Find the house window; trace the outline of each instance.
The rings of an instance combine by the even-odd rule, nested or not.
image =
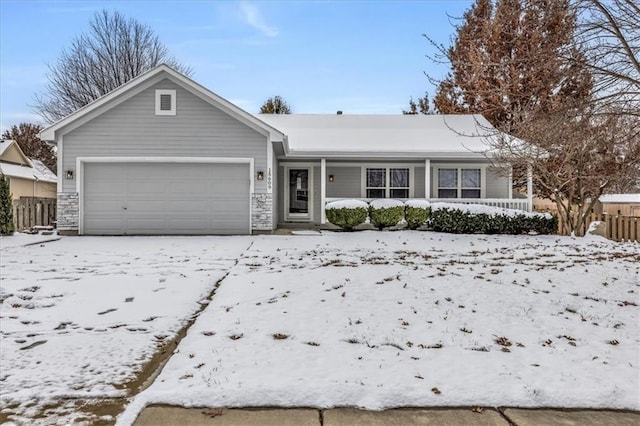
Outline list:
[[[481,168],[440,168],[438,171],[438,198],[481,198]]]
[[[461,169],[462,180],[461,198],[481,198],[481,169]]]
[[[409,168],[395,168],[390,167],[386,168],[366,168],[366,198],[409,198]]]
[[[176,115],[176,90],[162,90],[158,89],[160,90],[156,90],[155,109],[155,115]]]

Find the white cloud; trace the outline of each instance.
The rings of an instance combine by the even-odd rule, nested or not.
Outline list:
[[[267,37],[272,38],[276,37],[279,33],[278,28],[268,25],[265,21],[263,17],[260,12],[256,6],[246,2],[242,2],[240,6],[241,6],[242,17],[247,24],[252,27],[260,31],[263,35]]]

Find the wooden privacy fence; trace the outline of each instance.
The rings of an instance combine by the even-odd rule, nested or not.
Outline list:
[[[619,241],[636,241],[640,242],[640,217],[624,216],[605,214],[592,213],[587,216],[586,227],[588,229],[590,223],[594,221],[603,221],[606,225],[606,237],[612,240]],[[568,234],[569,232],[560,220],[558,232],[564,235]],[[584,235],[584,230],[581,230],[576,234],[580,236]]]
[[[32,197],[23,197],[13,201],[13,213],[14,223],[16,231],[21,231],[36,226],[48,226],[53,224],[56,220],[56,199]]]

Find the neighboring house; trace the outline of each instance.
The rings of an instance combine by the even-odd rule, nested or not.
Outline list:
[[[482,152],[487,149],[483,138],[464,136],[459,133],[475,133],[477,122],[489,126],[481,116],[363,115],[253,115],[168,67],[161,65],[129,82],[42,131],[41,138],[58,145],[58,228],[61,232],[87,234],[247,234],[296,223],[318,226],[325,223],[324,205],[330,200],[342,198],[415,198],[480,203],[531,210],[531,186],[526,199],[514,199],[509,174],[491,165]]]
[[[12,140],[2,140],[0,143],[0,172],[8,178],[13,201],[22,198],[48,198],[55,199],[57,192],[57,176],[47,168],[41,161],[27,158],[17,143]]]
[[[597,212],[613,215],[640,217],[640,193],[636,193],[634,194],[606,194],[601,196],[598,203]]]

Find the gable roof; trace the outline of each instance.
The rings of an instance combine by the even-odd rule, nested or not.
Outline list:
[[[53,183],[57,182],[57,177],[42,161],[35,159],[27,158],[16,141],[12,140],[0,140],[0,157],[8,151],[13,145],[24,159],[24,164],[17,164],[0,160],[0,172],[6,176]]]
[[[164,78],[167,78],[209,103],[222,110],[240,121],[264,134],[269,136],[271,140],[283,140],[281,132],[256,117],[182,74],[165,64],[162,64],[136,77],[114,90],[79,109],[75,112],[62,119],[41,131],[39,138],[51,142],[57,142],[59,136],[88,121],[96,116],[126,100]]]
[[[286,133],[285,154],[293,156],[308,156],[347,157],[351,156],[384,157],[474,158],[484,158],[489,149],[487,139],[495,130],[482,115],[404,115],[298,114],[261,114],[259,119]]]
[[[16,141],[12,140],[0,140],[0,159],[13,147],[17,151],[19,155],[22,159],[24,164],[30,164],[29,160],[23,152],[19,145]]]

